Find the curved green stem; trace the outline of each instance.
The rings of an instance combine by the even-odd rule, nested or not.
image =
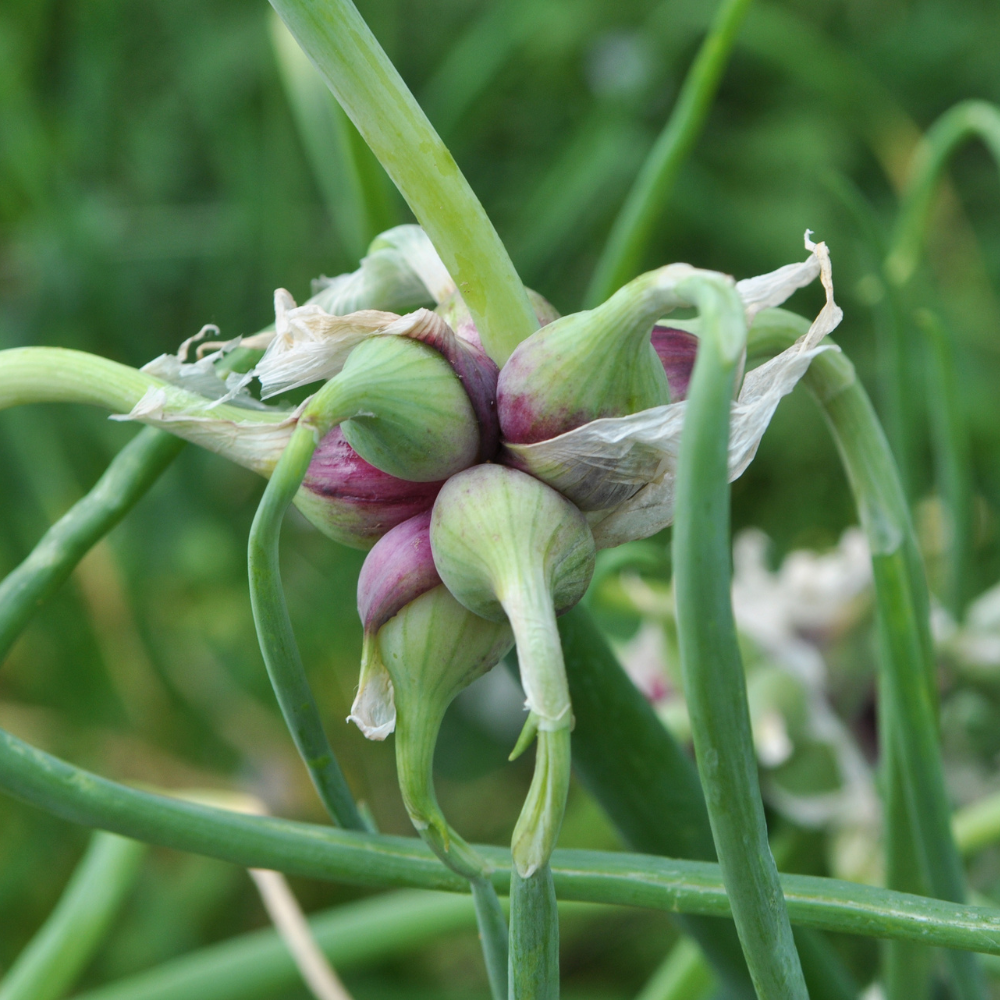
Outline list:
[[[885,272],[891,283],[902,286],[911,278],[918,265],[939,181],[951,157],[969,139],[978,138],[984,143],[1000,167],[1000,108],[984,101],[971,100],[959,103],[944,113],[927,132],[918,149],[909,180],[903,194],[891,249],[885,263]]]
[[[639,271],[643,255],[664,204],[669,197],[683,163],[691,151],[703,127],[733,46],[737,32],[749,6],[749,0],[722,0],[708,33],[685,79],[673,111],[664,129],[654,145],[613,225],[610,235],[597,265],[586,296],[586,305],[592,307],[601,303]]]
[[[571,765],[570,743],[571,709],[568,686],[550,587],[531,566],[501,598],[517,642],[519,668],[525,690],[531,693],[532,717],[528,723],[536,732],[536,755],[532,781],[512,836],[511,903],[509,980],[511,1000],[557,1000],[559,993],[559,923],[549,861],[561,827],[568,793]]]
[[[89,549],[125,516],[185,445],[181,439],[152,428],[144,428],[124,447],[88,494],[74,505],[61,519],[51,526],[27,558],[0,582],[0,662],[4,659],[17,637],[42,603],[54,594]]]
[[[508,1000],[508,926],[495,889],[489,880],[493,869],[447,822],[436,798],[433,779],[433,755],[444,712],[403,711],[400,703],[396,719],[395,742],[398,783],[411,821],[423,840],[443,863],[468,881],[474,901],[480,938],[492,996],[496,1000]]]
[[[98,832],[93,835],[89,846],[58,903],[44,924],[7,972],[0,986],[0,1000],[59,1000],[72,985],[100,946],[134,881],[147,848],[144,844],[104,832]]]
[[[470,309],[488,354],[502,365],[519,343],[537,329],[538,323],[516,271],[489,218],[453,158],[350,0],[272,0],[272,5],[324,78],[427,232]]]
[[[690,281],[692,298],[700,306],[702,335],[690,389],[678,463],[675,522],[673,536],[677,622],[685,690],[697,759],[719,860],[731,898],[734,919],[759,1000],[805,1000],[808,996],[768,841],[753,744],[744,676],[730,600],[730,555],[728,461],[729,421],[736,367],[746,337],[741,300],[732,288],[703,278]]]
[[[251,816],[171,798],[120,785],[51,756],[0,730],[0,789],[65,819],[179,850],[201,853],[244,867],[267,868],[305,877],[379,887],[410,887],[466,892],[469,883],[443,866],[420,840],[370,834],[268,817]],[[916,941],[926,945],[1000,954],[1000,910],[959,904],[815,876],[780,875],[787,908],[794,922],[834,932]],[[732,913],[719,865],[624,853],[556,850],[551,865],[556,890],[562,899],[632,906],[713,917],[728,917]],[[494,868],[493,884],[502,891],[510,877],[510,854],[502,849],[478,844],[476,848]]]
[[[208,408],[211,401],[144,372],[99,356],[75,350],[49,347],[26,347],[0,351],[0,410],[17,405],[46,402],[82,403],[109,409],[116,413],[128,413],[149,390],[163,390],[165,408],[197,415],[203,412],[219,420],[231,420],[246,423],[276,424],[287,418],[287,413],[244,408],[222,403]]]
[[[280,577],[279,552],[280,527],[286,511],[300,487],[320,437],[337,422],[336,414],[327,410],[340,388],[333,380],[323,387],[307,406],[266,487],[251,528],[248,549],[249,578],[252,609],[260,647],[275,694],[294,741],[322,801],[333,819],[342,827],[359,830],[366,829],[323,728],[322,720],[307,678],[289,616]]]
[[[828,351],[815,358],[804,379],[824,411],[845,467],[872,556],[882,653],[880,660],[880,720],[884,739],[891,740],[895,753],[890,755],[898,772],[921,873],[932,895],[958,903],[965,898],[965,879],[960,856],[951,832],[951,814],[945,786],[936,716],[937,698],[926,583],[909,512],[885,435],[849,360],[840,351]],[[982,985],[974,962],[967,955],[950,955],[955,984],[963,997],[981,997]],[[763,326],[785,326],[785,343],[792,343],[808,324],[804,320],[780,309],[761,314]]]

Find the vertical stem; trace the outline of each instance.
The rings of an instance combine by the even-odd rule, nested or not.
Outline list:
[[[702,317],[702,338],[690,388],[678,463],[674,539],[674,572],[681,659],[696,754],[718,856],[747,963],[759,1000],[806,1000],[808,995],[768,839],[751,731],[744,673],[731,608],[728,461],[729,418],[736,367],[745,338],[742,307],[733,289],[702,281],[690,285]]]
[[[613,225],[611,232],[590,284],[586,297],[587,306],[592,307],[602,302],[639,271],[643,255],[662,208],[670,194],[683,163],[691,151],[703,127],[730,54],[736,35],[749,6],[749,0],[722,0],[708,33],[685,79],[672,114],[654,145]]]
[[[102,942],[132,885],[147,849],[146,845],[108,833],[96,832],[92,837],[88,848],[54,910],[6,974],[0,987],[0,1000],[58,1000],[70,988]]]
[[[314,64],[408,203],[435,246],[470,309],[487,352],[501,366],[519,343],[537,329],[538,323],[516,271],[488,216],[449,152],[350,0],[272,0],[272,5]]]
[[[336,823],[348,829],[365,830],[366,826],[359,812],[325,733],[321,717],[307,678],[290,620],[280,577],[279,550],[280,527],[285,513],[301,484],[321,435],[335,421],[322,419],[328,393],[337,391],[336,382],[328,382],[304,412],[269,481],[254,519],[249,538],[248,555],[251,602],[260,648],[280,707],[293,739],[324,805]]]
[[[965,876],[953,836],[936,720],[937,699],[927,589],[909,511],[886,437],[849,360],[840,351],[828,351],[815,358],[804,379],[824,411],[845,467],[872,556],[880,634],[879,721],[883,746],[889,746],[885,777],[893,840],[890,870],[903,874],[912,866],[907,862],[904,823],[895,821],[898,795],[905,804],[907,821],[920,874],[935,897],[956,902],[965,900]],[[976,957],[964,953],[948,952],[956,992],[964,1000],[978,1000],[984,993]],[[803,331],[805,320],[777,310],[773,314],[788,317],[790,342]],[[912,879],[907,875],[907,885],[897,887],[912,891]],[[899,771],[898,786],[894,786],[894,769]]]
[[[879,718],[879,747],[883,809],[883,832],[887,886],[923,896],[927,888],[903,790],[902,770],[898,759],[898,743],[891,718],[891,706],[882,705]],[[930,995],[932,954],[929,948],[907,941],[881,942],[881,982],[887,1000],[925,1000]]]
[[[164,432],[151,428],[143,428],[118,454],[92,489],[49,529],[26,559],[6,576],[0,585],[0,662],[4,659],[16,639],[39,607],[55,593],[89,549],[123,519],[185,445],[183,441]]]
[[[509,970],[509,1000],[559,1000],[559,936],[558,913],[551,869],[547,862],[528,877],[523,877],[518,873],[516,865],[512,865],[510,894],[511,920]]]

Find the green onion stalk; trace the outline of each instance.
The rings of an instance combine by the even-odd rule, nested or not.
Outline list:
[[[0,730],[0,789],[64,819],[177,850],[199,853],[245,867],[272,869],[303,877],[381,888],[416,888],[468,892],[468,881],[446,868],[420,840],[354,831],[269,817],[247,815],[132,788],[93,774],[37,749]],[[798,924],[834,932],[913,941],[924,945],[1000,954],[1000,909],[960,904],[817,876],[782,875],[779,880],[790,917]],[[629,906],[710,917],[732,917],[731,905],[719,865],[626,853],[556,849],[550,860],[555,887],[561,899]],[[481,844],[475,847],[494,868],[493,883],[502,893],[510,881],[510,852]]]
[[[806,1000],[808,994],[769,844],[759,787],[744,675],[731,608],[728,461],[729,418],[736,372],[746,344],[746,326],[742,303],[731,283],[705,277],[690,280],[686,291],[701,313],[700,345],[690,387],[678,462],[674,532],[674,573],[681,662],[697,760],[718,855],[747,963],[759,1000]]]
[[[273,0],[273,7],[324,78],[336,98],[398,188],[436,248],[470,310],[486,351],[501,366],[519,343],[535,330],[539,324],[515,269],[489,218],[448,150],[353,4],[348,0]]]
[[[362,830],[367,829],[325,733],[319,710],[308,682],[291,623],[280,578],[279,537],[284,515],[299,489],[319,441],[336,423],[341,414],[337,380],[331,380],[314,396],[303,413],[269,481],[251,527],[248,550],[251,603],[262,655],[285,721],[319,795],[330,816],[343,828]]]
[[[0,582],[0,663],[39,606],[55,593],[85,554],[124,517],[177,455],[184,445],[183,440],[153,428],[144,428],[121,450],[89,493],[48,530],[26,559]]]
[[[945,786],[936,715],[937,700],[926,582],[909,511],[885,435],[849,360],[839,351],[827,351],[814,359],[804,379],[825,414],[845,466],[872,556],[880,632],[879,717],[886,781],[892,785],[898,772],[898,788],[889,793],[886,805],[887,821],[901,825],[904,814],[916,847],[914,858],[889,856],[889,867],[913,886],[914,867],[931,895],[958,903],[965,899],[966,887],[961,858],[951,830],[951,814]],[[751,342],[787,345],[803,333],[806,321],[782,310],[769,310],[757,318],[758,335]],[[951,952],[949,960],[956,989],[963,998],[982,997],[983,984],[973,957]],[[905,849],[897,836],[888,838],[894,853]]]

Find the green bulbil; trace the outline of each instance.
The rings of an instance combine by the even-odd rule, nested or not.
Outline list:
[[[465,389],[447,361],[435,349],[403,336],[372,337],[354,349],[341,372],[331,382],[339,382],[337,401],[344,437],[360,456],[375,467],[398,478],[418,482],[440,481],[474,463],[479,449],[478,423]]]
[[[595,554],[593,538],[584,516],[574,505],[543,483],[521,472],[500,465],[479,465],[451,478],[442,489],[433,507],[430,534],[435,564],[444,583],[461,604],[478,615],[496,621],[509,620],[516,640],[521,678],[530,714],[528,725],[537,729],[539,744],[533,781],[512,842],[514,861],[521,876],[528,877],[546,864],[559,833],[569,778],[569,732],[573,721],[555,613],[580,601],[593,573]]]
[[[444,861],[467,877],[483,875],[482,861],[450,830],[436,800],[433,786],[432,765],[438,733],[446,708],[464,688],[491,669],[514,643],[508,623],[485,620],[460,605],[444,586],[439,585],[409,603],[383,626],[377,635],[381,658],[392,680],[396,714],[395,736],[398,780],[408,814],[421,834]]]

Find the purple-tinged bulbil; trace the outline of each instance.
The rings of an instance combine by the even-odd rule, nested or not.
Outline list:
[[[431,512],[429,509],[395,527],[379,540],[365,559],[358,581],[358,611],[366,633],[374,633],[412,600],[441,583],[431,552],[430,533]]]
[[[698,338],[690,332],[657,324],[652,330],[651,343],[662,364],[668,380],[671,403],[686,399],[689,385],[698,349]]]
[[[429,534],[431,513],[426,511],[398,525],[382,537],[367,556],[358,580],[358,610],[364,629],[359,689],[347,721],[354,721],[368,738],[380,740],[392,732],[395,724],[395,712],[391,679],[379,653],[378,634],[383,625],[419,596],[442,584],[432,557]]]
[[[360,457],[346,440],[340,427],[334,427],[322,440],[316,450],[295,502],[304,515],[323,533],[341,543],[355,548],[368,549],[390,530],[418,514],[430,509],[443,482],[413,482],[395,477],[378,469]]]

